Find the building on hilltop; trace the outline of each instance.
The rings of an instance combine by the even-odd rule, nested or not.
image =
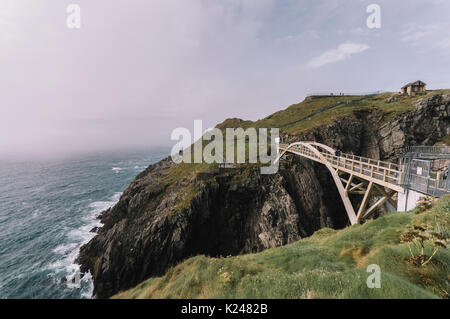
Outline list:
[[[406,85],[401,88],[401,93],[406,95],[406,94],[410,96],[415,96],[421,94],[425,94],[426,90],[426,83],[423,82],[419,80],[418,81],[406,84]]]

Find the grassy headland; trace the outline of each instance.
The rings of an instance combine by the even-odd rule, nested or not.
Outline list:
[[[260,253],[229,257],[212,258],[204,256],[193,257],[168,270],[166,274],[162,277],[148,279],[134,288],[116,295],[112,298],[449,298],[450,286],[449,268],[450,262],[450,248],[441,247],[427,264],[423,265],[417,262],[420,252],[409,242],[405,242],[405,235],[412,229],[428,229],[448,237],[450,229],[450,196],[445,196],[435,203],[432,208],[420,213],[416,210],[404,213],[393,213],[361,225],[354,225],[343,230],[321,229],[312,236],[289,245],[267,250]],[[369,275],[365,269],[371,264],[378,264],[381,269],[381,288],[368,288],[366,282]],[[435,248],[431,242],[426,244],[422,259],[429,259]]]
[[[227,128],[273,128],[280,127],[280,134],[284,134],[295,135],[300,133],[323,125],[327,125],[341,117],[350,116],[358,112],[368,110],[381,112],[383,118],[383,122],[387,122],[396,116],[414,109],[416,104],[421,100],[437,94],[450,93],[450,90],[436,90],[428,92],[424,95],[413,97],[405,96],[390,92],[366,96],[336,96],[308,97],[303,101],[297,104],[294,104],[263,119],[256,121],[245,120],[245,121],[235,118],[228,119],[216,126],[223,131]],[[193,177],[196,172],[216,170],[218,164],[197,163],[188,164],[182,163],[172,167],[168,173],[161,182],[172,182],[187,177]],[[178,207],[183,209],[189,201],[196,193],[188,183],[186,183],[186,196]],[[304,117],[329,106],[335,106],[325,111],[303,120],[297,121]],[[441,142],[449,144],[448,137]],[[223,154],[227,154],[225,150],[227,141],[225,141]],[[246,143],[246,152],[248,157],[248,143]],[[204,140],[202,148],[207,144]],[[296,123],[286,125],[286,124],[294,122]],[[236,155],[236,144],[234,153]],[[196,146],[200,143],[196,141]]]

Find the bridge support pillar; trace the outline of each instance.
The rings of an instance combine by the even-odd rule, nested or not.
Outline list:
[[[357,179],[352,175],[347,179],[340,177],[342,182],[345,186],[345,195],[348,199],[349,194],[359,195],[363,195],[362,201],[358,209],[356,220],[351,224],[359,223],[372,215],[375,211],[375,210],[385,204],[390,212],[395,211],[396,203],[392,198],[396,191],[386,191],[383,187],[372,182],[364,181],[354,181]],[[367,208],[369,201],[373,196],[377,196],[378,198],[374,204]]]
[[[427,196],[428,195],[410,189],[406,189],[404,193],[398,193],[398,200],[397,211],[399,212],[403,212],[408,211],[415,208],[416,207],[418,202],[421,197]]]

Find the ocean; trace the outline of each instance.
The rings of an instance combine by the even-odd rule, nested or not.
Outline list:
[[[8,162],[0,161],[0,298],[91,298],[93,289],[92,277],[88,274],[84,276],[78,284],[72,284],[71,278],[76,274],[79,268],[74,262],[81,246],[89,241],[95,234],[90,230],[101,225],[96,217],[104,210],[114,205],[119,199],[121,194],[134,178],[149,165],[158,161],[170,153],[166,150],[154,150],[92,155],[67,160],[26,162]]]

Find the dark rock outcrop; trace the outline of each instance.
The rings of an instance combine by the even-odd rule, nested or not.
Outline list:
[[[104,298],[135,285],[151,276],[161,275],[171,266],[191,256],[202,254],[211,256],[230,255],[260,251],[267,248],[283,245],[310,235],[322,227],[342,228],[348,225],[347,217],[334,183],[325,167],[308,160],[291,156],[279,173],[272,175],[260,175],[257,167],[247,166],[200,181],[192,174],[171,182],[166,178],[173,164],[169,158],[150,166],[138,176],[125,191],[117,205],[101,214],[103,225],[93,239],[81,248],[78,259],[83,272],[90,271],[94,279],[95,297]],[[415,144],[432,144],[450,133],[450,96],[438,95],[430,98],[424,98],[414,110],[403,114],[386,123],[381,112],[375,110],[355,113],[354,115],[340,118],[328,125],[308,131],[300,135],[286,137],[289,142],[300,140],[315,140],[340,150],[374,158],[394,160],[403,152],[405,146]],[[187,189],[194,189],[192,198],[188,197],[188,204],[180,207],[177,203],[187,195]]]
[[[414,111],[408,112],[381,126],[377,133],[378,143],[381,157],[391,159],[397,157],[404,152],[406,146],[411,145],[433,145],[445,136],[450,134],[450,94],[438,94],[433,96],[419,100]]]

